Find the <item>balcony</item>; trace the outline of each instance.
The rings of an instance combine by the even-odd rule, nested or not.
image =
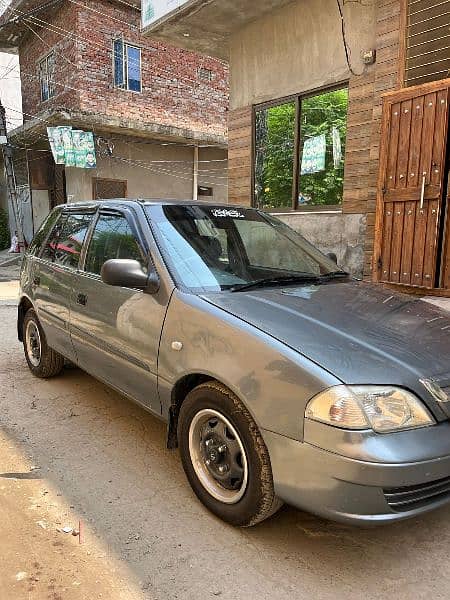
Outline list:
[[[293,0],[227,0],[176,0],[178,8],[164,14],[149,24],[145,23],[145,8],[144,12],[143,33],[156,39],[222,59],[228,60],[229,54],[229,40],[234,33],[256,19],[287,4]]]

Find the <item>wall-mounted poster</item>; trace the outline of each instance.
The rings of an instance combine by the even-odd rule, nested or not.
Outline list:
[[[85,168],[96,168],[97,164],[96,163],[96,154],[94,137],[92,132],[84,132],[85,159]]]
[[[48,137],[52,154],[56,164],[65,164],[65,156],[64,143],[63,141],[61,127],[48,127],[47,129]]]
[[[306,175],[316,173],[325,170],[326,146],[326,135],[323,134],[318,136],[312,137],[305,140],[302,157],[301,170],[301,175]]]
[[[92,132],[87,132],[80,130],[74,130],[68,126],[63,126],[59,127],[51,127],[47,128],[48,137],[53,156],[55,160],[56,164],[63,164],[68,167],[89,168],[96,168],[96,154],[94,137]]]
[[[141,7],[142,5],[142,28],[146,27],[150,25],[188,2],[190,0],[142,0]]]
[[[85,161],[86,154],[84,144],[84,131],[78,130],[72,130],[72,138],[74,150],[75,158],[75,166],[79,168],[84,168],[86,160]]]
[[[76,167],[75,158],[75,154],[72,137],[72,127],[61,127],[61,133],[64,147],[65,157],[65,165],[68,167]]]

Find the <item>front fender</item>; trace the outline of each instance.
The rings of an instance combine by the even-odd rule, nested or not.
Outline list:
[[[241,399],[259,427],[299,440],[303,440],[303,418],[307,402],[316,394],[328,387],[342,383],[332,375],[311,361],[267,334],[197,296],[183,293],[176,289],[171,300],[166,317],[160,345],[158,371],[160,396],[164,417],[168,417],[172,400],[172,391],[177,382],[188,375],[199,374],[211,377],[223,383]],[[181,342],[182,350],[172,349],[173,342]]]

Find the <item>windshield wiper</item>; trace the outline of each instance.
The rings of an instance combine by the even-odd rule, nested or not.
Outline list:
[[[329,279],[340,278],[345,278],[349,277],[349,273],[341,270],[338,270],[325,274],[319,277],[321,281],[325,281]]]
[[[322,275],[316,275],[312,273],[301,273],[296,275],[288,276],[270,277],[243,284],[238,285],[228,288],[230,292],[237,292],[259,287],[263,287],[267,285],[275,285],[300,282],[303,283],[308,282],[319,283],[336,278],[347,278],[349,274],[344,271],[338,270]]]
[[[247,290],[252,288],[261,287],[268,285],[274,285],[299,282],[315,282],[320,281],[320,276],[310,273],[305,273],[296,275],[288,276],[270,277],[243,284],[240,284],[229,288],[229,291],[236,292]]]

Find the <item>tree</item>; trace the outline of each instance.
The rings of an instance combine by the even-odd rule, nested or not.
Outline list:
[[[342,203],[344,168],[345,146],[348,102],[348,91],[344,89],[326,93],[303,100],[301,118],[301,145],[303,149],[305,140],[322,134],[326,135],[326,143],[325,170],[309,175],[300,175],[300,192],[306,197],[312,198],[310,203],[316,205],[333,205]],[[334,126],[340,134],[342,150],[342,156],[337,169],[334,168],[333,145],[332,131]]]
[[[338,204],[342,202],[346,129],[348,98],[347,88],[313,96],[302,100],[300,119],[301,123],[300,140],[302,150],[306,139],[325,134],[326,139],[325,171],[300,176],[300,192],[312,205]],[[291,102],[259,111],[256,116],[256,158],[255,175],[258,204],[267,208],[285,207],[291,206],[294,164],[294,149],[296,110],[295,103]],[[332,128],[338,129],[342,147],[342,156],[337,169],[334,164]]]
[[[257,154],[260,158],[256,161],[259,168],[259,178],[257,173],[256,182],[261,204],[265,207],[279,207],[291,205],[293,177],[293,165],[295,118],[295,103],[288,103],[260,111],[257,115]],[[260,142],[258,146],[258,129]]]
[[[6,211],[2,208],[0,208],[0,251],[8,247],[10,243],[10,237],[8,223],[8,217]]]

